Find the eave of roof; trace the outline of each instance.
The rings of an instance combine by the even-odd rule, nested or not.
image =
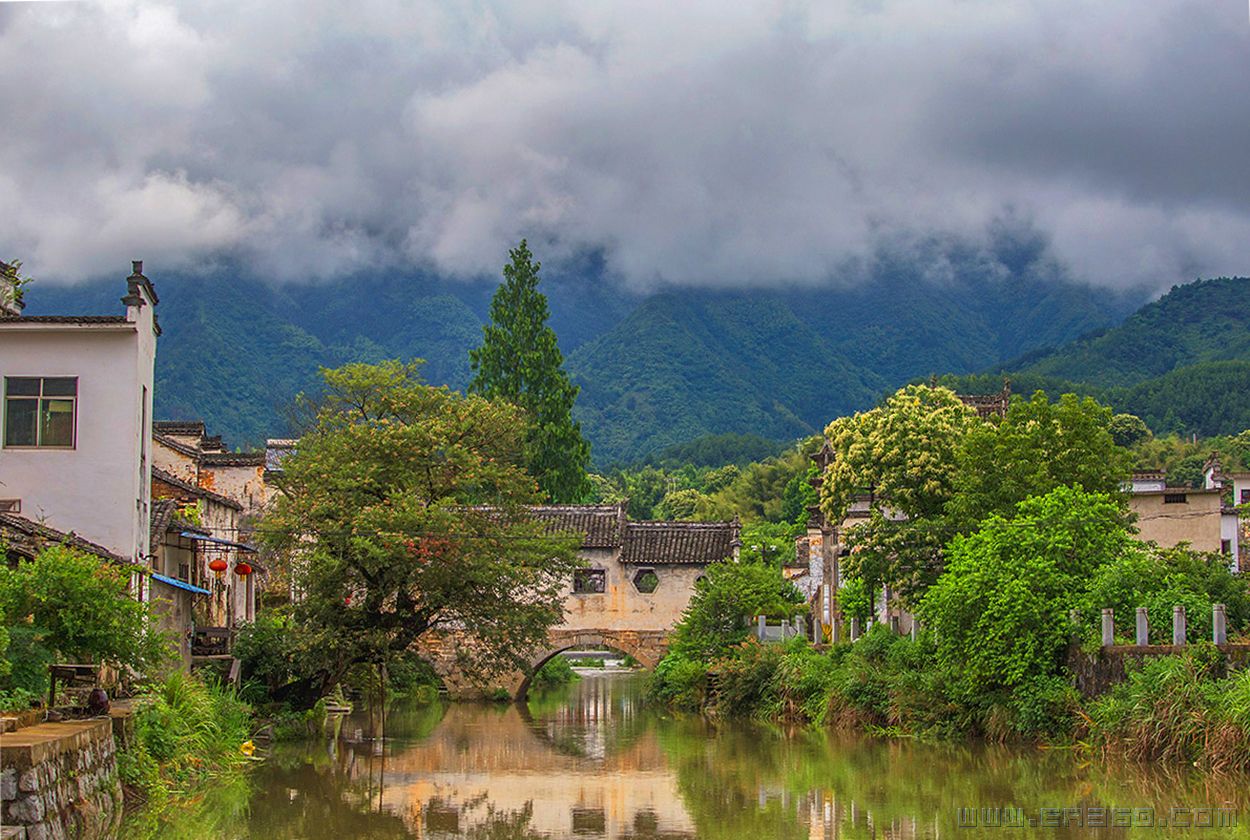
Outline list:
[[[136,331],[137,323],[129,320],[124,316],[62,316],[56,315],[24,316],[0,316],[0,328],[7,329],[31,330],[68,329],[95,329],[105,331]]]
[[[163,446],[186,456],[193,458],[199,458],[201,454],[197,449],[189,445],[183,443],[165,434],[153,431],[153,440]]]
[[[200,454],[201,464],[208,466],[263,466],[266,462],[266,452],[208,452]]]
[[[152,471],[152,478],[200,498],[206,498],[240,511],[244,508],[239,502],[222,495],[190,483],[160,469],[153,466]]]
[[[637,565],[704,565],[725,560],[733,556],[734,549],[739,545],[739,524],[735,521],[707,522],[682,522],[643,521],[626,523],[625,536],[621,558],[622,563]]]
[[[0,513],[0,532],[7,530],[15,531],[41,541],[67,545],[110,561],[121,563],[130,563],[127,559],[98,544],[82,538],[71,532],[63,532],[16,514]],[[20,549],[20,545],[10,547]]]

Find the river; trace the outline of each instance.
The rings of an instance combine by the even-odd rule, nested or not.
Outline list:
[[[384,739],[371,738],[379,719],[363,713],[340,718],[337,737],[305,743],[276,745],[246,783],[214,787],[159,816],[134,814],[123,827],[122,837],[338,840],[342,838],[475,838],[480,840],[718,838],[925,838],[986,836],[1107,837],[1250,837],[1249,780],[1079,760],[1071,751],[923,743],[745,723],[712,724],[698,717],[662,713],[641,703],[642,676],[630,673],[590,673],[569,687],[531,698],[525,706],[472,704],[397,705],[388,713]]]

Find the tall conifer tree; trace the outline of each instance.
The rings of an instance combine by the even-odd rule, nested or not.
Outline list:
[[[590,449],[571,413],[579,388],[569,381],[554,331],[548,326],[549,310],[546,297],[538,290],[540,263],[535,262],[524,238],[517,248],[510,250],[510,263],[503,268],[505,280],[494,293],[490,309],[490,323],[484,326],[483,346],[469,352],[474,377],[468,390],[490,398],[502,398],[526,410],[530,425],[526,442],[527,467],[551,502],[578,502],[587,495]]]

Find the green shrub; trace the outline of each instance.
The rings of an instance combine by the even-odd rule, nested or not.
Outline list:
[[[0,678],[0,690],[10,695],[16,704],[5,708],[28,708],[30,699],[46,697],[49,687],[48,665],[55,661],[55,653],[44,641],[47,635],[46,631],[27,625],[16,625],[8,628],[9,644],[6,653],[6,674]]]
[[[42,678],[34,675],[36,664],[44,667],[53,650],[68,661],[105,663],[148,673],[168,660],[172,650],[167,638],[156,630],[149,604],[136,601],[130,591],[132,569],[100,560],[61,544],[42,550],[34,559],[11,566],[0,564],[0,624],[6,627],[11,638],[5,657],[10,666],[6,675],[0,675],[0,691],[20,688],[32,691],[46,690],[46,667]]]
[[[708,666],[705,662],[688,658],[677,652],[671,652],[660,661],[648,681],[648,695],[658,702],[675,708],[694,711],[701,707],[705,699]]]
[[[1011,715],[1010,726],[1015,734],[1023,737],[1050,740],[1064,738],[1072,732],[1080,707],[1080,695],[1067,677],[1059,675],[1041,675],[1018,684],[1010,693],[1008,704]]]
[[[232,653],[240,662],[240,672],[246,688],[245,695],[251,702],[262,702],[276,690],[297,677],[295,634],[289,615],[279,610],[262,611],[253,622],[245,624],[237,631]]]
[[[714,663],[713,671],[716,675],[716,691],[715,695],[716,713],[727,717],[776,716],[759,713],[762,708],[774,713],[780,708],[776,676],[784,655],[783,646],[776,644],[761,644],[753,639],[742,643]]]
[[[1220,555],[1196,552],[1181,548],[1160,548],[1142,546],[1098,570],[1089,584],[1088,591],[1081,601],[1082,617],[1088,641],[1099,639],[1101,609],[1113,608],[1117,636],[1123,639],[1133,639],[1137,607],[1147,607],[1150,622],[1150,642],[1158,644],[1170,643],[1173,606],[1182,605],[1186,610],[1188,642],[1199,642],[1211,638],[1212,604],[1225,603],[1230,631],[1245,627],[1250,618],[1250,605],[1247,598],[1247,581],[1229,570],[1226,558]]]
[[[761,614],[788,619],[806,610],[804,599],[792,583],[784,579],[778,566],[755,563],[717,563],[709,567],[706,576],[696,584],[695,592],[674,633],[671,648],[687,658],[709,660],[747,639],[751,635],[753,618]]]
[[[579,679],[570,662],[566,657],[558,655],[553,657],[537,670],[530,682],[530,689],[542,690],[566,685]]]
[[[240,748],[249,738],[251,722],[250,709],[229,690],[202,682],[181,672],[174,672],[137,697],[134,708],[135,738],[131,747],[119,754],[119,772],[124,783],[146,798],[162,801],[171,795],[183,793],[208,779],[239,773],[247,760]]]

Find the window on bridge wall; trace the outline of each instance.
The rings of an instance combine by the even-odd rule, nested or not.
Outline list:
[[[606,580],[606,572],[602,569],[581,569],[575,571],[573,577],[573,594],[601,594],[605,592]]]
[[[645,594],[652,594],[657,590],[659,582],[658,574],[653,569],[643,569],[636,573],[633,579],[633,583],[639,592]]]

